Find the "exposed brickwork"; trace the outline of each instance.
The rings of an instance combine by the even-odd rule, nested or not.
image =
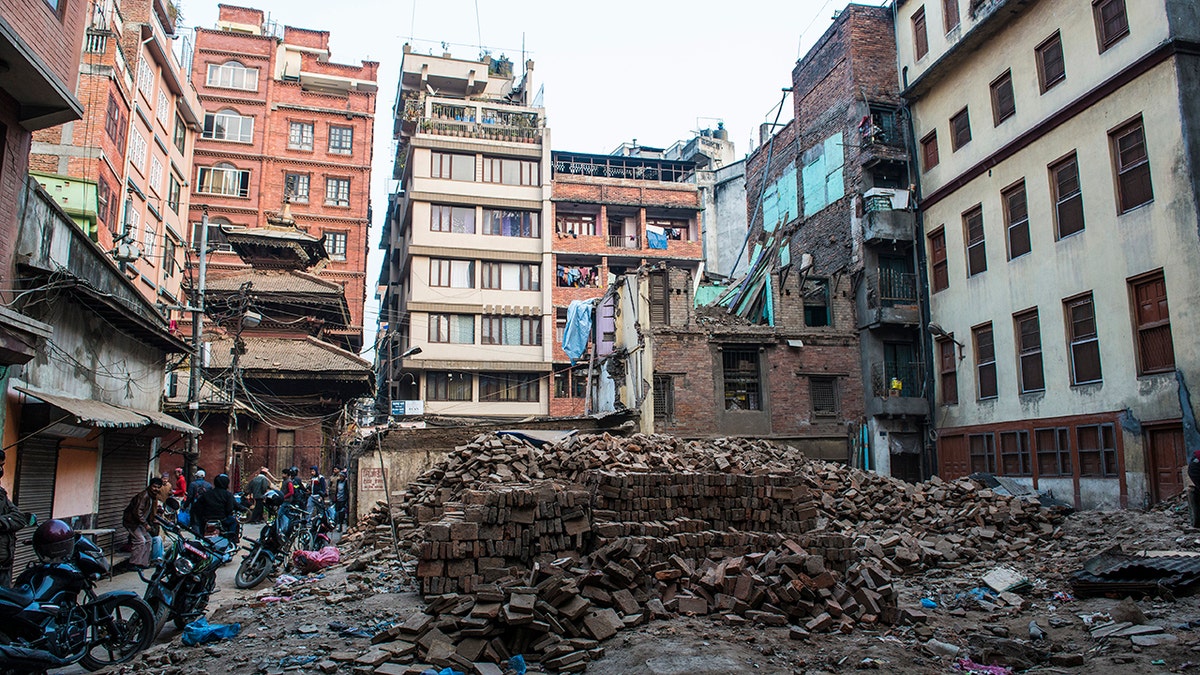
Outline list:
[[[26,44],[48,67],[69,92],[75,92],[77,71],[90,2],[63,2],[61,11],[56,13],[45,0],[4,0],[3,13],[5,21],[11,25]]]

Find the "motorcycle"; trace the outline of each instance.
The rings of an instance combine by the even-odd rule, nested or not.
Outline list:
[[[202,538],[208,543],[211,550],[219,553],[220,565],[230,562],[237,553],[243,529],[243,522],[240,517],[235,520],[230,518],[232,527],[224,527],[228,524],[215,520],[206,522]]]
[[[246,553],[235,575],[235,587],[247,590],[258,585],[278,568],[280,564],[290,565],[291,551],[299,549],[312,550],[314,536],[304,521],[304,510],[290,503],[283,503],[278,491],[271,491],[264,499],[264,507],[270,516],[261,531],[258,539],[244,538],[252,545],[245,547]]]
[[[330,533],[336,530],[334,509],[331,503],[324,497],[316,497],[313,510],[309,518],[310,543],[304,550],[318,550],[333,543]]]
[[[156,635],[168,618],[173,619],[175,626],[181,630],[189,623],[204,616],[209,599],[215,588],[216,572],[226,551],[206,539],[189,537],[190,532],[159,516],[158,521],[162,529],[172,534],[173,541],[166,551],[162,563],[157,566],[148,580],[140,570],[139,575],[147,584],[144,599],[153,612]]]
[[[96,581],[110,569],[101,547],[75,533],[63,521],[53,520],[41,525],[33,540],[40,561],[29,565],[17,578],[13,588],[0,587],[0,673],[36,673],[77,663],[91,671],[127,662],[151,644],[155,636],[153,611],[135,592],[114,591],[96,595]],[[38,539],[48,526],[55,528],[61,538],[49,544],[56,553],[45,553],[46,544]]]

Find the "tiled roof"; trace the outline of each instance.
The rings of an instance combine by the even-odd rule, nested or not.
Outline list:
[[[265,337],[244,337],[246,352],[240,357],[239,366],[246,371],[290,373],[313,373],[317,379],[338,379],[370,377],[371,365],[354,354],[317,339],[306,336],[302,338]],[[212,340],[210,368],[230,368],[232,357],[230,351],[232,339]]]
[[[342,286],[334,282],[324,280],[310,274],[294,271],[268,271],[246,270],[229,276],[211,277],[206,281],[207,290],[236,292],[244,282],[252,282],[252,292],[312,294],[320,294],[340,296],[345,293]]]

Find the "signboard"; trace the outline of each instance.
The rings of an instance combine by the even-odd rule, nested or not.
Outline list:
[[[380,491],[384,491],[384,476],[383,469],[378,467],[373,468],[369,467],[360,467],[360,475],[359,488],[363,490]]]
[[[391,413],[393,416],[416,415],[424,415],[424,409],[423,400],[391,400]]]

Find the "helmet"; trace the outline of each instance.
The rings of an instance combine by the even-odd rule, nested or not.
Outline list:
[[[230,479],[228,475],[224,474],[219,474],[214,480],[214,487],[218,489],[228,489],[230,483]]]
[[[273,507],[279,507],[283,502],[283,495],[280,491],[272,489],[266,492],[263,497],[264,504]]]
[[[292,476],[298,476],[299,472],[299,468],[297,466],[293,466],[289,468],[287,473]]]
[[[53,519],[39,525],[32,538],[33,547],[41,562],[60,562],[70,558],[74,551],[75,543],[75,532],[65,521]]]
[[[206,476],[206,472],[202,469],[198,469],[194,474],[197,479],[204,479]]]

